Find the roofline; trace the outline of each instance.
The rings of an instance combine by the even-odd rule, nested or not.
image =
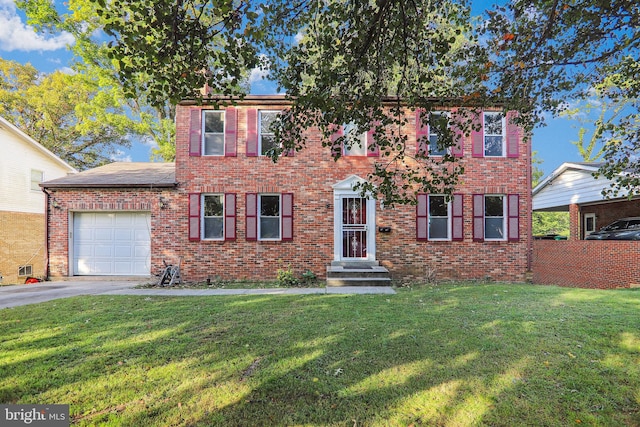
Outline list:
[[[21,138],[29,143],[35,148],[58,163],[72,172],[77,173],[77,170],[31,137],[7,120],[4,117],[0,116],[0,127],[5,127],[12,132],[17,135]]]
[[[216,95],[203,96],[201,99],[191,98],[180,101],[177,105],[225,105],[229,104],[238,105],[249,105],[258,103],[264,105],[290,105],[295,99],[285,94],[274,94],[272,95],[247,95],[242,97],[238,96]],[[461,98],[447,97],[440,98],[434,97],[428,97],[423,100],[437,105],[448,106],[459,106],[480,107],[482,106]],[[386,96],[382,98],[382,103],[388,104],[395,103],[403,103],[402,98],[395,96]],[[489,107],[498,108],[505,104],[497,102]]]
[[[96,184],[79,184],[75,183],[61,184],[47,184],[46,182],[39,184],[41,188],[66,189],[73,189],[96,188],[109,188],[113,189],[128,188],[143,188],[147,189],[160,188],[178,188],[178,182],[170,183],[146,184],[102,184],[104,183]]]
[[[550,174],[539,183],[532,191],[532,196],[534,196],[543,189],[547,186],[556,178],[567,170],[570,169],[581,170],[593,172],[597,171],[600,168],[579,163],[569,162],[564,162]]]

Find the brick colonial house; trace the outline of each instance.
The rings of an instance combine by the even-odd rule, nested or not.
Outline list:
[[[280,158],[276,164],[263,155],[272,140],[266,124],[289,104],[283,96],[248,96],[232,107],[220,108],[183,101],[176,109],[176,164],[119,164],[86,172],[95,174],[93,182],[83,181],[83,174],[42,184],[60,204],[58,209],[49,208],[51,276],[87,274],[151,274],[159,272],[164,260],[176,264],[180,258],[184,280],[222,279],[275,280],[277,270],[290,266],[298,275],[309,270],[320,278],[332,277],[336,270],[355,268],[388,270],[393,279],[411,280],[435,275],[439,279],[484,279],[524,281],[530,262],[531,235],[530,144],[519,129],[495,112],[487,111],[481,114],[482,130],[462,138],[452,152],[466,168],[452,202],[446,203],[443,196],[420,194],[417,206],[384,207],[376,200],[364,198],[352,190],[354,184],[366,178],[379,158],[375,150],[353,148],[335,162],[328,147],[323,149],[319,132],[308,131],[305,150]],[[413,147],[421,146],[417,139],[436,141],[416,112],[406,110],[410,123],[404,131]],[[135,269],[127,258],[141,253],[139,268]],[[438,155],[433,144],[431,155]],[[368,134],[361,137],[366,145]],[[148,255],[146,266],[141,260]]]

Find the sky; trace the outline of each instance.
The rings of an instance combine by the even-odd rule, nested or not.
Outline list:
[[[72,58],[67,46],[73,39],[69,34],[61,34],[46,37],[38,34],[26,24],[24,14],[17,10],[13,0],[0,0],[0,57],[22,63],[30,63],[41,72],[47,73],[67,69]],[[578,140],[579,122],[566,119],[554,118],[549,114],[544,127],[538,127],[534,130],[532,138],[532,149],[537,152],[538,159],[542,160],[542,164],[537,166],[547,176],[564,162],[581,161],[581,157],[576,146],[570,142]],[[113,160],[126,161],[149,161],[152,147],[136,140],[131,149],[122,152]],[[275,86],[269,82],[261,79],[264,73],[256,70],[251,74],[251,94],[275,94]],[[475,9],[481,6],[482,0],[475,0],[474,5]]]

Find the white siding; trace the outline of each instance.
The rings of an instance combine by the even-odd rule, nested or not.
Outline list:
[[[5,211],[35,213],[45,213],[45,194],[40,190],[31,190],[31,170],[38,170],[43,172],[43,180],[49,180],[65,176],[72,171],[61,162],[45,151],[39,150],[33,141],[25,140],[22,136],[0,124],[0,210]]]
[[[533,198],[533,210],[539,210],[566,207],[571,204],[583,204],[601,201],[606,199],[601,194],[602,190],[609,187],[611,181],[603,177],[595,179],[590,171],[571,169],[567,169],[561,173],[537,193]]]

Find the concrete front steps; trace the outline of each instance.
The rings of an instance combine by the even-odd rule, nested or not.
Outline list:
[[[327,268],[326,283],[328,287],[345,286],[391,286],[391,279],[388,270],[384,267],[379,265],[379,261],[357,261],[347,262],[333,261]]]

